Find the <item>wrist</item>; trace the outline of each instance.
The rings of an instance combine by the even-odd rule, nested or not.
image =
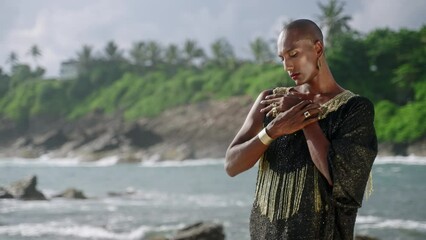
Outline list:
[[[257,136],[262,143],[267,146],[268,146],[273,142],[274,138],[273,138],[267,133],[266,128],[263,128],[258,134]]]

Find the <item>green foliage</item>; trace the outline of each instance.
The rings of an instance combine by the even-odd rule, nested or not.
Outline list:
[[[211,44],[212,56],[208,57],[195,41],[187,40],[181,48],[172,44],[163,49],[161,45],[153,41],[135,43],[130,52],[131,60],[126,59],[122,51],[112,41],[107,44],[101,56],[93,56],[91,47],[85,45],[77,55],[77,60],[70,60],[76,64],[78,76],[68,81],[42,80],[44,69],[39,67],[33,71],[28,65],[17,63],[15,58],[10,76],[0,71],[0,114],[5,117],[17,120],[21,125],[25,125],[31,117],[42,115],[77,118],[94,111],[102,111],[108,114],[122,114],[127,120],[133,120],[143,117],[153,117],[176,106],[214,99],[225,99],[233,96],[248,95],[254,98],[263,90],[281,86],[290,86],[295,84],[284,71],[282,65],[270,61],[266,41],[257,38],[251,45],[255,61],[243,61],[235,56],[231,45],[224,39],[220,39]],[[365,35],[361,35],[351,31],[343,31],[333,37],[332,47],[326,49],[326,55],[334,77],[340,85],[356,93],[367,97],[375,103],[376,116],[375,123],[379,140],[391,142],[411,142],[426,136],[426,93],[426,26],[417,31],[407,30],[394,31],[387,29],[377,29]]]
[[[48,115],[59,116],[66,113],[70,108],[68,98],[66,97],[64,85],[56,80],[36,80],[32,81],[28,81],[7,92],[7,93],[0,101],[0,114],[11,119],[15,119],[19,122],[27,122],[29,117],[40,115]]]
[[[423,110],[426,108],[426,101],[410,103],[400,108],[386,101],[381,101],[376,106],[376,127],[379,140],[383,141],[400,143],[405,142],[411,142],[420,138],[421,137],[426,135],[426,126],[423,121],[426,117],[426,111]]]

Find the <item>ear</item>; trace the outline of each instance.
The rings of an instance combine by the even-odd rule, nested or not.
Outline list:
[[[316,52],[318,57],[321,57],[322,53],[323,55],[324,50],[324,46],[322,42],[318,40],[317,40],[314,45],[314,48]]]

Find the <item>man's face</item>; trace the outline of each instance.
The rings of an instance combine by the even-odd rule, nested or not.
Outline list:
[[[301,38],[297,31],[297,30],[282,31],[277,42],[278,54],[282,61],[285,71],[287,71],[290,77],[295,81],[296,85],[299,85],[310,82],[318,74],[317,63],[318,56],[315,50],[314,43],[310,40]]]

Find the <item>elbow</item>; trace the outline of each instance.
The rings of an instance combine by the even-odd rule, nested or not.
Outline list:
[[[236,171],[233,169],[232,164],[228,161],[230,160],[226,159],[224,169],[225,167],[225,170],[228,176],[233,177],[237,175]]]

